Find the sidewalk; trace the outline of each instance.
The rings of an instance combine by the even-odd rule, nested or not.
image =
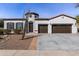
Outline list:
[[[53,51],[55,50],[48,51],[44,51],[32,50],[0,50],[0,56],[79,56],[79,51],[60,51],[62,50],[58,51]]]

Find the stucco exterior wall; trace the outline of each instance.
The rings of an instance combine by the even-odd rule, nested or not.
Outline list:
[[[61,16],[50,20],[48,21],[52,24],[57,24],[55,23],[60,24],[72,24],[76,23],[76,20],[65,16]]]
[[[34,31],[33,29],[34,33],[38,33],[38,24],[49,24],[49,21],[45,21],[41,20],[43,21],[34,21]]]
[[[34,18],[30,20],[28,20],[33,22],[33,31],[34,33],[38,33],[38,24],[48,24],[48,33],[51,34],[52,32],[52,25],[55,24],[72,24],[72,33],[77,33],[77,31],[76,20],[72,18],[64,16],[60,16],[60,17],[53,18],[49,20],[35,20]],[[5,20],[4,23],[4,29],[7,29],[7,23],[9,22],[13,22],[14,24],[15,30],[16,28],[16,23],[19,22],[23,22],[23,27],[25,23],[25,20],[10,20],[12,21],[8,20]],[[34,21],[32,21],[32,20],[33,20]]]
[[[72,33],[77,33],[77,31],[76,20],[65,16],[61,16],[53,19],[48,20],[50,21],[47,20],[47,21],[40,20],[42,21],[35,21],[34,24],[34,32],[37,33],[38,33],[38,24],[48,24],[48,33],[51,34],[52,33],[52,29],[50,28],[52,28],[52,24],[72,24]]]
[[[52,24],[72,24],[72,33],[77,33],[77,31],[76,20],[65,16],[61,16],[54,19],[51,19],[49,22]]]

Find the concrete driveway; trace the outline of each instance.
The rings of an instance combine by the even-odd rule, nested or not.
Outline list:
[[[79,50],[79,34],[40,34],[40,36],[38,38],[37,49],[40,50]]]

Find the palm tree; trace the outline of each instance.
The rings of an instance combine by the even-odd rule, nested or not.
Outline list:
[[[78,33],[79,31],[79,15],[76,16],[77,25]],[[79,3],[76,3],[75,6],[75,8],[79,8]]]
[[[26,30],[26,26],[27,20],[25,20],[25,23],[22,36],[22,41],[24,39]],[[25,18],[25,12],[24,10],[23,19]]]
[[[26,19],[25,23],[23,32],[22,39],[23,40],[24,39],[26,30],[27,21]]]
[[[77,24],[79,24],[79,15],[76,16]],[[75,6],[75,8],[78,8],[79,7],[79,3],[76,3]]]
[[[24,30],[23,31],[22,40],[23,40],[25,36],[26,30],[29,31],[27,29],[29,25],[28,24],[28,17],[25,21]],[[23,17],[24,19],[25,17],[25,11]],[[30,9],[28,12],[30,16]]]

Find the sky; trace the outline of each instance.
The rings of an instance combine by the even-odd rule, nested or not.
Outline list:
[[[29,11],[30,10],[32,12],[38,13],[40,16],[40,18],[48,18],[62,14],[64,14],[74,17],[78,15],[79,15],[79,8],[75,8],[75,4],[73,3],[0,3],[0,18],[23,18],[24,13]]]

